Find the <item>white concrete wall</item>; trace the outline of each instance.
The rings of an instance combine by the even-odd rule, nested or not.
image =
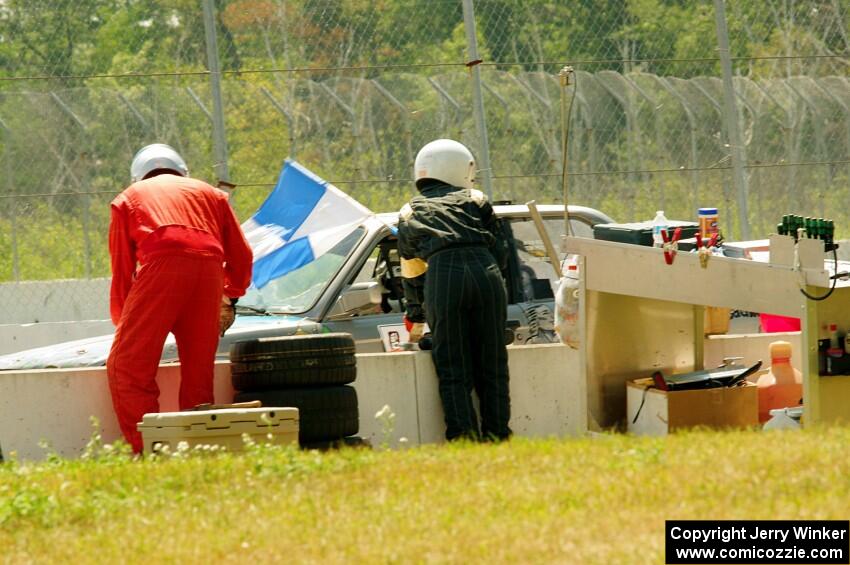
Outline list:
[[[15,372],[0,372],[0,448],[7,459],[13,451],[21,459],[41,459],[47,454],[38,444],[43,441],[55,452],[66,457],[80,456],[93,431],[90,417],[96,417],[100,423],[100,429],[104,442],[110,443],[122,437],[113,411],[105,367],[96,368],[36,370]],[[160,389],[160,406],[163,411],[174,411],[178,409],[179,365],[161,365],[157,378]],[[215,398],[217,402],[232,402],[233,395],[228,362],[216,363],[215,382]]]
[[[64,342],[114,333],[114,327],[110,320],[89,320],[76,322],[44,322],[28,324],[14,324],[0,325],[0,355],[51,345]]]
[[[354,385],[358,392],[360,415],[360,435],[377,446],[385,443],[392,447],[400,447],[402,437],[407,440],[406,445],[443,442],[445,429],[444,416],[439,396],[438,381],[429,352],[358,355],[358,378]],[[579,353],[565,346],[554,344],[509,347],[510,390],[512,415],[510,425],[516,435],[531,437],[559,437],[581,434],[586,430],[584,388],[578,380]],[[387,404],[396,416],[391,433],[388,437],[381,422],[374,417]]]
[[[108,306],[110,278],[90,279],[45,281],[30,281],[15,283],[0,283],[0,324],[24,324],[40,322],[53,322],[91,320],[106,320],[110,319]]]
[[[0,447],[7,458],[13,450],[20,459],[40,459],[46,452],[37,445],[43,440],[58,454],[68,457],[79,456],[92,434],[90,416],[98,417],[104,441],[111,442],[119,438],[120,434],[112,408],[105,368],[88,368],[10,372],[0,372]],[[410,445],[443,441],[444,425],[436,378],[429,352],[414,353],[372,354],[358,355],[358,376],[355,386],[358,392],[360,411],[360,435],[369,439],[376,446],[385,442],[383,428],[374,415],[386,404],[396,415],[388,445],[398,446],[403,436]],[[585,404],[578,379],[578,352],[561,345],[535,345],[509,348],[512,404],[511,427],[517,435],[539,437],[582,434],[586,428]],[[157,380],[161,388],[160,405],[163,411],[176,411],[179,380],[179,365],[160,366]],[[228,362],[216,364],[215,400],[220,403],[231,402],[233,398]]]

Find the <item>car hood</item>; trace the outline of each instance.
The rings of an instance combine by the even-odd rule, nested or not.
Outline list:
[[[0,370],[18,370],[56,368],[72,368],[104,366],[113,342],[114,333],[37,348],[0,356]],[[252,316],[238,315],[233,325],[219,343],[217,359],[227,359],[230,346],[235,341],[260,337],[291,335],[305,333],[318,333],[322,331],[322,325],[302,318],[287,316]],[[163,363],[178,362],[176,343],[173,335],[169,334],[165,343],[161,359]]]

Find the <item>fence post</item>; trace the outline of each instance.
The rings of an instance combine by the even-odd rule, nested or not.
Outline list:
[[[78,180],[77,185],[82,207],[82,219],[84,250],[84,272],[86,280],[92,278],[92,257],[90,231],[91,227],[90,214],[90,195],[91,187],[90,182],[82,182]],[[50,97],[57,105],[79,128],[86,141],[85,155],[92,160],[95,144],[90,136],[86,125],[58,94],[51,92]],[[91,173],[91,167],[87,165],[85,179],[88,181]]]
[[[11,164],[11,157],[12,135],[11,131],[1,119],[0,122],[0,129],[3,133],[4,147],[3,156],[4,168],[4,172],[8,186],[8,194],[10,201],[11,239],[12,251],[12,263],[13,277],[16,283],[20,281],[20,272],[19,259],[17,219],[18,212],[17,207],[17,196],[14,183],[14,179]],[[0,461],[2,461],[2,454],[0,454]]]
[[[203,0],[204,21],[208,66],[213,103],[213,134],[215,161],[214,169],[219,180],[230,181],[228,165],[228,152],[223,112],[221,89],[221,77],[216,35],[214,0]]]
[[[748,193],[747,180],[744,169],[746,157],[739,125],[737,104],[735,95],[727,26],[725,14],[725,0],[714,0],[715,8],[716,31],[723,78],[724,100],[724,111],[725,125],[729,141],[733,168],[733,178],[737,193],[738,213],[741,237],[745,240],[750,239],[750,234],[748,208]]]
[[[472,0],[463,0],[463,12],[468,45],[469,57],[467,64],[472,74],[473,98],[477,132],[480,140],[479,168],[482,173],[483,179],[484,191],[491,200],[493,199],[492,182],[492,171],[490,162],[489,145],[483,100],[480,71],[473,3]]]

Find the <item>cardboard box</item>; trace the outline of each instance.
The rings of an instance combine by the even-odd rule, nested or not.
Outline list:
[[[627,417],[628,431],[640,435],[665,435],[674,431],[698,426],[712,428],[736,428],[753,427],[758,425],[758,388],[750,382],[743,386],[665,392],[651,387],[652,379],[639,379],[627,382]]]
[[[255,443],[268,442],[271,434],[271,442],[276,444],[297,443],[299,431],[299,414],[297,408],[263,407],[196,411],[154,413],[144,414],[142,422],[138,423],[137,428],[142,434],[145,453],[152,453],[166,446],[174,453],[179,443],[184,442],[191,448],[197,445],[217,445],[231,452],[243,451],[245,443],[242,434],[248,434]]]

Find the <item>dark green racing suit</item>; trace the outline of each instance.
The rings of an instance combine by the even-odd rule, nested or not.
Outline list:
[[[510,407],[507,356],[504,340],[506,321],[506,289],[500,270],[507,262],[508,245],[498,218],[483,193],[428,179],[420,182],[420,195],[415,197],[401,210],[398,228],[398,247],[402,261],[407,317],[412,322],[427,322],[431,329],[433,346],[432,355],[439,381],[439,390],[445,414],[447,439],[470,438],[504,439],[510,436]],[[474,388],[480,401],[481,421],[480,431],[471,396]]]

